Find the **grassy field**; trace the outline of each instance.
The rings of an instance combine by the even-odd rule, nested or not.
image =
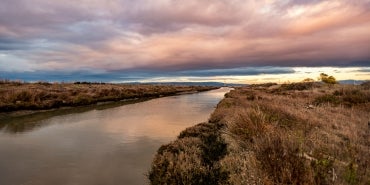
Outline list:
[[[220,102],[208,122],[199,124],[182,132],[175,141],[161,147],[154,159],[148,177],[152,184],[233,184],[237,185],[252,184],[359,184],[370,185],[370,83],[368,82],[360,86],[346,85],[332,85],[310,82],[308,83],[296,83],[279,85],[271,83],[238,88],[225,95],[224,99]]]
[[[106,84],[81,82],[73,83],[53,83],[53,84],[44,82],[34,83],[22,83],[18,82],[0,81],[0,112],[8,112],[22,110],[42,110],[63,107],[70,107],[95,104],[100,102],[117,101],[130,99],[151,98],[173,95],[184,93],[188,93],[204,91],[214,89],[217,87],[195,86],[177,86],[165,85],[123,84]]]

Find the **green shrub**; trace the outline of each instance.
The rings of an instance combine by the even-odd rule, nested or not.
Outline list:
[[[356,90],[345,91],[344,95],[343,96],[343,101],[344,101],[350,104],[357,104],[366,103],[370,101],[370,95],[368,92],[367,94],[359,90],[355,89]]]
[[[277,83],[270,83],[272,82],[268,83],[256,84],[252,84],[248,86],[251,87],[266,87],[264,88],[270,87],[274,85],[277,85]]]
[[[316,160],[312,161],[311,162],[311,167],[312,167],[314,171],[314,175],[316,184],[329,184],[331,175],[330,173],[333,168],[334,160],[327,157],[321,157]]]
[[[345,181],[351,185],[359,184],[358,183],[358,178],[357,171],[354,164],[352,163],[350,163],[347,167],[344,175],[344,179],[347,180]]]
[[[334,105],[338,105],[340,103],[340,99],[334,95],[328,94],[326,94],[315,98],[314,103],[316,105],[320,105],[326,103],[330,103]]]
[[[271,135],[267,135],[258,138],[255,145],[256,147],[256,156],[262,167],[269,177],[270,180],[274,182],[274,184],[313,184],[311,177],[309,176],[310,172],[309,173],[310,168],[305,158],[299,156],[299,144],[296,142],[287,140],[277,134],[273,134]]]
[[[172,184],[185,185],[195,184],[200,185],[209,185],[226,184],[230,174],[219,165],[218,161],[227,154],[227,147],[225,142],[220,136],[219,129],[223,125],[210,123],[202,123],[182,131],[177,140],[167,145],[164,145],[159,148],[154,160],[150,171],[148,177],[152,185]]]
[[[20,91],[22,92],[15,93],[12,97],[12,102],[15,103],[18,101],[28,102],[29,101],[32,99],[32,94],[28,91]]]
[[[335,77],[327,75],[328,74],[322,73],[321,72],[319,79],[323,82],[327,84],[337,84],[337,82],[335,78]]]
[[[93,100],[92,98],[86,95],[80,95],[76,97],[73,101],[74,104],[79,105],[85,105],[90,104]]]
[[[347,106],[352,106],[358,104],[362,104],[370,102],[370,93],[359,89],[340,89],[342,90],[337,90],[333,92],[333,95],[337,97],[338,101],[340,100],[340,102]]]
[[[370,88],[370,81],[366,81],[362,83],[361,86],[363,88],[366,90],[369,90]]]
[[[299,90],[299,91],[312,89],[314,85],[314,82],[301,82],[299,83],[294,83],[286,84],[282,84],[280,88],[283,90]]]

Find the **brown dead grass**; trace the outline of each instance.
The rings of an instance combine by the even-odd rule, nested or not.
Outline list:
[[[95,104],[99,102],[116,101],[128,99],[147,98],[151,98],[163,96],[173,95],[186,92],[195,92],[215,89],[215,87],[193,86],[181,86],[159,85],[153,85],[135,84],[131,85],[115,84],[85,83],[81,83],[69,84],[65,83],[57,84],[59,83],[51,84],[46,82],[30,83],[4,81],[0,81],[0,112],[7,112],[21,110],[35,110],[48,109],[69,106],[77,106]]]
[[[370,120],[369,107],[369,90],[359,86],[347,86],[343,85],[304,88],[307,85],[294,85],[297,89],[281,91],[281,87],[269,88],[254,87],[241,88],[229,93],[219,105],[211,119],[219,120],[227,125],[224,136],[228,142],[231,158],[226,156],[223,163],[228,170],[245,172],[240,175],[231,175],[230,181],[234,184],[242,184],[248,180],[253,184],[366,184],[370,183],[369,159],[370,153],[369,128],[368,124]],[[319,98],[328,95],[337,96],[338,101],[334,103],[329,101],[314,105],[312,104]],[[233,163],[241,163],[246,160],[251,162],[251,158],[257,160],[249,165],[234,166]],[[355,94],[361,94],[361,100],[350,101],[345,97],[352,96],[360,97]],[[252,177],[249,172],[252,165],[255,172]],[[345,92],[338,95],[337,91]],[[253,96],[259,98],[249,98]],[[234,160],[239,162],[229,162]]]
[[[369,89],[366,85],[360,86],[338,85],[326,85],[314,83],[280,85],[275,84],[257,85],[238,88],[225,95],[224,99],[220,102],[209,120],[208,126],[213,125],[211,130],[203,126],[197,126],[187,129],[171,146],[176,149],[178,141],[187,146],[185,152],[190,154],[185,156],[174,154],[173,150],[164,154],[161,149],[153,162],[151,174],[156,176],[159,165],[161,174],[170,174],[171,178],[156,178],[163,181],[150,181],[154,184],[178,184],[178,176],[196,177],[205,173],[214,174],[212,170],[205,170],[203,162],[208,156],[204,155],[201,142],[211,133],[216,133],[218,139],[216,143],[226,143],[227,152],[213,159],[212,164],[216,164],[217,169],[222,169],[222,174],[227,174],[226,178],[221,181],[211,181],[215,184],[234,184],[238,185],[253,184],[370,184],[370,157],[370,129],[369,125],[370,115]],[[187,166],[185,171],[179,167],[163,168],[162,160],[168,160],[168,164]],[[208,184],[203,181],[188,181],[184,184]],[[209,174],[208,177],[215,177]],[[175,170],[176,174],[171,172]]]
[[[187,129],[180,134],[177,140],[169,144],[161,146],[158,150],[157,154],[154,159],[148,177],[152,185],[153,184],[168,184],[187,185],[191,184],[204,185],[218,185],[228,184],[228,180],[229,172],[223,168],[218,161],[227,154],[227,149],[226,144],[220,133],[221,129],[224,125],[211,123],[202,123]]]

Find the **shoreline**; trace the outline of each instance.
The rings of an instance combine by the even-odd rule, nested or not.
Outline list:
[[[208,121],[188,128],[181,132],[177,139],[160,147],[155,156],[148,174],[148,178],[152,185],[163,184],[228,184],[232,185],[247,184],[363,184],[369,183],[370,172],[366,169],[370,165],[367,158],[370,154],[367,149],[368,143],[368,125],[370,106],[370,84],[360,86],[338,85],[329,85],[314,83],[293,83],[280,85],[274,84],[263,84],[237,88],[226,94],[224,99],[220,101]]]
[[[170,96],[189,93],[193,93],[211,90],[219,88],[220,87],[206,86],[184,86],[162,85],[153,85],[137,84],[133,85],[127,84],[60,84],[38,83],[21,83],[9,82],[9,83],[0,83],[0,113],[10,113],[24,111],[36,111],[49,110],[67,107],[74,107],[99,104],[105,104],[111,102],[137,100],[135,99],[156,98],[166,96]]]
[[[221,87],[191,86],[186,86],[186,88],[192,88],[188,91],[184,91],[168,92],[160,94],[156,94],[151,96],[147,96],[131,98],[125,98],[112,100],[100,101],[99,100],[85,104],[80,105],[80,104],[65,106],[46,108],[48,109],[39,109],[33,110],[27,109],[23,109],[11,111],[4,111],[0,112],[0,120],[12,119],[14,118],[27,116],[40,113],[63,111],[70,112],[67,110],[80,109],[106,109],[103,107],[109,107],[107,108],[114,107],[129,104],[146,101],[157,98],[165,97],[182,95],[198,93],[213,90],[220,88]]]

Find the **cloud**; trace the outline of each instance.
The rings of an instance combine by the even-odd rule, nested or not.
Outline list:
[[[275,67],[271,66],[269,67],[258,67],[240,68],[220,69],[188,70],[177,71],[145,70],[136,70],[106,71],[87,69],[88,70],[64,71],[44,71],[46,70],[38,71],[15,72],[13,71],[0,71],[0,79],[14,79],[28,81],[38,81],[42,80],[51,81],[61,81],[68,82],[81,81],[104,82],[122,83],[129,82],[187,82],[191,81],[196,82],[216,82],[239,83],[259,83],[275,81],[276,82],[290,82],[301,81],[306,78],[310,78],[315,79],[322,73],[333,75],[339,80],[355,79],[358,80],[370,80],[370,75],[368,71],[368,67]]]
[[[29,49],[29,47],[30,43],[16,39],[10,38],[0,38],[0,51],[18,50],[25,50]]]
[[[176,75],[189,76],[201,77],[222,76],[247,76],[251,75],[268,74],[285,74],[294,73],[294,69],[287,67],[251,67],[247,68],[242,68],[222,69],[218,69],[202,70],[182,71],[176,73]]]
[[[208,70],[213,75],[234,73],[239,74],[249,73],[246,67],[271,66],[369,66],[370,62],[370,3],[366,0],[353,1],[345,0],[319,1],[296,0],[284,1],[270,0],[254,1],[232,0],[213,0],[195,1],[159,0],[155,2],[148,0],[111,0],[107,1],[91,0],[81,0],[70,2],[39,0],[30,1],[24,0],[3,0],[0,9],[0,55],[0,63],[4,71],[33,71],[104,71],[108,72],[138,70],[170,71],[191,71],[188,75],[204,75],[203,70]],[[28,64],[26,68],[14,63],[20,62]],[[217,69],[230,69],[223,72]],[[195,70],[200,70],[199,74]]]
[[[220,0],[215,1],[211,0],[197,1],[189,1],[161,0],[155,2],[157,3],[152,3],[147,0],[139,0],[137,1],[126,1],[121,15],[124,22],[133,24],[133,28],[140,32],[145,34],[166,32],[171,31],[184,29],[190,25],[199,25],[213,27],[219,27],[238,24],[245,20],[253,9],[252,5],[253,3],[237,0],[232,1],[232,2]]]
[[[38,71],[18,72],[0,71],[0,78],[7,79],[17,79],[29,81],[37,81],[41,79],[48,79],[48,81],[94,81],[113,82],[111,81],[120,82],[144,81],[143,80],[149,81],[156,79],[164,78],[168,80],[172,79],[189,78],[200,80],[214,79],[215,77],[218,79],[227,79],[231,76],[250,76],[272,74],[291,74],[295,72],[292,68],[286,67],[252,67],[250,68],[234,68],[228,69],[196,70],[174,71],[143,70],[106,71],[83,70],[69,71]]]
[[[370,67],[365,67],[363,68],[362,68],[356,71],[361,72],[370,73]]]

